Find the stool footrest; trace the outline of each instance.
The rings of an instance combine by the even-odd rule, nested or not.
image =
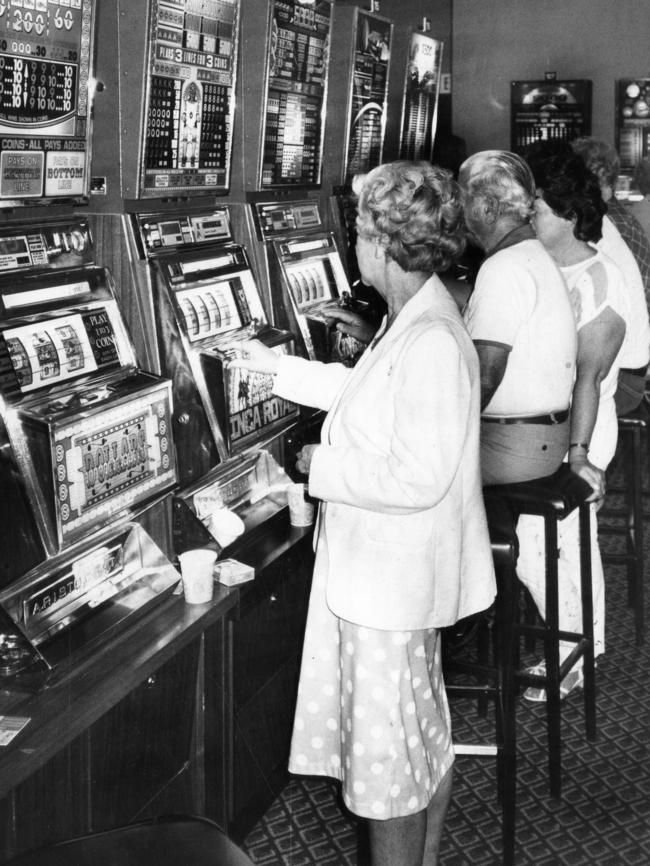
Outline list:
[[[456,755],[475,755],[496,756],[498,752],[498,746],[485,744],[486,745],[476,744],[453,744],[453,748]]]
[[[541,640],[549,633],[547,627],[542,624],[523,624],[521,623],[514,626],[516,633],[520,636],[533,636]],[[579,643],[583,638],[583,634],[574,632],[560,631],[553,631],[551,635],[553,639],[557,639],[575,643]]]
[[[496,691],[496,686],[487,684],[454,684],[446,687],[447,694],[452,694],[456,697],[474,698],[483,695],[489,697],[494,695]]]

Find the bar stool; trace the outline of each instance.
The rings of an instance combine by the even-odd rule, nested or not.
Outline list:
[[[567,464],[563,464],[553,475],[531,481],[486,487],[484,493],[487,504],[495,498],[503,498],[517,514],[542,516],[544,523],[545,551],[545,610],[543,624],[523,622],[517,617],[513,623],[513,639],[517,644],[521,636],[533,636],[543,642],[546,670],[545,674],[531,674],[523,669],[515,670],[514,681],[525,686],[532,685],[546,689],[549,782],[551,795],[559,799],[561,792],[561,710],[560,683],[576,662],[583,658],[585,723],[587,740],[594,740],[596,736],[596,708],[592,589],[591,585],[590,506],[586,501],[593,491],[587,483],[572,472]],[[583,628],[582,633],[561,631],[559,627],[558,548],[558,522],[579,508],[580,575]],[[559,640],[575,644],[569,655],[561,664],[559,657]]]
[[[517,601],[515,567],[517,556],[517,542],[512,512],[507,503],[499,499],[487,512],[492,552],[497,580],[497,595],[494,605],[490,610],[471,618],[465,631],[452,628],[443,630],[443,668],[447,697],[477,697],[480,715],[486,715],[488,700],[493,699],[495,706],[495,744],[454,744],[456,755],[497,755],[497,789],[502,808],[502,826],[503,866],[513,866],[515,851],[516,803],[516,745],[515,690],[512,629]],[[470,675],[474,683],[452,681],[455,674]],[[476,637],[476,656],[470,656],[467,649],[470,639]]]
[[[602,552],[603,562],[627,565],[628,605],[634,612],[636,646],[643,646],[645,636],[644,609],[643,489],[642,480],[642,445],[648,443],[648,412],[646,396],[639,407],[626,415],[618,417],[619,453],[622,463],[624,487],[608,487],[609,494],[621,494],[624,498],[624,508],[614,508],[607,505],[601,510],[604,518],[624,518],[624,525],[608,523],[601,524],[599,531],[601,535],[609,534],[626,535],[626,553]]]

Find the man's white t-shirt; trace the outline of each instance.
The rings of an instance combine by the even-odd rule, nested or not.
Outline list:
[[[595,246],[608,256],[620,270],[624,280],[628,302],[629,316],[626,320],[626,334],[619,361],[621,367],[634,370],[646,367],[650,358],[650,324],[642,277],[634,256],[610,218],[605,216],[603,220],[601,240]]]
[[[485,260],[479,271],[475,287],[465,311],[465,323],[474,342],[502,345],[510,348],[504,377],[482,416],[530,416],[564,410],[569,407],[575,376],[577,341],[575,320],[564,280],[558,268],[539,240],[527,239],[498,251]]]

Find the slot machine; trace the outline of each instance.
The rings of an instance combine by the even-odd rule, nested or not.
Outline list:
[[[57,664],[62,658],[115,631],[171,591],[180,577],[171,562],[171,491],[177,479],[172,437],[172,398],[170,382],[140,369],[119,308],[110,271],[92,263],[92,241],[86,220],[71,217],[0,229],[0,480],[2,495],[0,593],[3,620],[0,631],[0,676]]]
[[[269,284],[273,287],[272,296],[275,321],[300,336],[299,349],[302,356],[321,361],[339,361],[351,367],[366,347],[351,337],[343,335],[327,320],[326,307],[335,302],[362,314],[367,306],[353,295],[333,233],[325,228],[319,202],[314,199],[301,200],[259,201],[252,204],[257,236],[264,248]]]
[[[338,332],[328,326],[323,311],[326,305],[346,297],[352,302],[352,294],[333,233],[325,226],[324,199],[318,192],[322,177],[324,124],[328,85],[333,4],[327,0],[274,0],[269,5],[269,17],[265,29],[257,32],[258,44],[265,59],[261,138],[256,156],[257,176],[251,177],[246,198],[249,205],[249,234],[258,272],[269,289],[273,319],[277,325],[295,333],[298,353],[313,359],[354,361],[358,346],[338,341]]]
[[[174,398],[173,424],[181,485],[197,481],[215,467],[277,438],[296,421],[298,407],[273,395],[271,377],[229,366],[229,361],[239,352],[242,342],[255,336],[278,353],[294,353],[294,336],[289,332],[270,326],[245,247],[233,241],[228,208],[223,206],[207,211],[166,212],[132,215],[131,222],[134,244],[149,266],[155,310],[158,350],[162,372],[171,379]]]
[[[628,176],[628,188],[630,183],[629,177],[638,161],[647,157],[650,152],[650,78],[620,78],[616,83],[616,104],[615,115],[616,137],[616,148],[619,154],[622,173]]]
[[[119,77],[115,73],[110,39],[100,46],[98,63],[102,79],[114,83],[118,96],[101,120],[100,153],[94,169],[105,181],[106,197],[95,196],[92,202],[106,260],[116,261],[132,277],[129,320],[152,370],[171,379],[174,410],[172,420],[179,481],[177,500],[185,503],[202,521],[209,505],[239,500],[234,493],[250,482],[256,502],[261,502],[263,481],[282,476],[278,439],[296,420],[298,408],[271,395],[271,378],[228,366],[242,341],[256,336],[279,353],[294,352],[294,336],[273,326],[268,305],[257,284],[245,246],[233,232],[233,211],[238,210],[240,222],[246,222],[245,207],[230,196],[236,84],[240,35],[240,0],[148,0],[144,7],[126,0],[115,0],[120,16],[100,11],[100,21],[119,47],[121,59]],[[119,114],[119,170],[108,142],[115,138]],[[237,484],[223,481],[233,473],[238,477]],[[214,204],[221,195],[228,205]],[[213,492],[222,485],[227,494]]]
[[[330,75],[331,98],[328,112],[327,143],[332,149],[345,140],[345,159],[330,172],[332,176],[332,195],[330,202],[333,222],[332,226],[350,281],[355,287],[355,298],[368,302],[374,319],[381,303],[373,289],[360,282],[355,248],[356,234],[356,199],[352,192],[352,181],[355,175],[366,173],[383,162],[388,114],[388,88],[394,42],[393,37],[394,25],[390,20],[374,12],[355,7],[337,8],[334,24],[334,41],[339,47],[338,63],[332,67]],[[344,111],[339,110],[340,94],[345,94]],[[346,45],[349,52],[341,51]]]
[[[0,8],[0,450],[0,548],[0,677],[26,678],[46,672],[76,651],[87,650],[165,597],[180,579],[174,566],[172,490],[178,481],[171,432],[171,383],[141,369],[116,296],[117,286],[109,269],[97,265],[90,221],[71,212],[89,201],[97,5],[95,0],[6,0]]]

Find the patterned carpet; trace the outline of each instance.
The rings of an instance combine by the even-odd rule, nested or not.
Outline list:
[[[518,747],[516,866],[648,866],[650,862],[650,689],[647,677],[650,666],[650,622],[645,646],[635,647],[632,614],[626,603],[626,575],[624,566],[607,565],[607,653],[597,664],[598,737],[595,743],[585,741],[582,695],[574,692],[563,705],[563,794],[560,802],[547,795],[544,708],[520,701],[517,711]],[[354,819],[342,809],[334,783],[327,780],[295,777],[243,843],[255,865],[268,866],[360,866],[357,856],[357,829]],[[440,858],[441,866],[494,866],[501,863],[501,812],[497,802],[494,757],[457,756],[453,799],[445,827]],[[454,742],[490,742],[493,738],[493,716],[480,720],[473,702],[453,700]],[[624,538],[608,534],[600,539],[603,550],[623,550]],[[646,521],[645,551],[650,550],[650,520]]]

